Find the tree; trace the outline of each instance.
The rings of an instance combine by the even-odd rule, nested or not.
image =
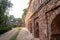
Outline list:
[[[24,23],[25,19],[27,13],[27,9],[29,8],[26,8],[22,11],[24,12],[22,16],[22,20]]]
[[[21,22],[22,22],[21,18],[15,18],[16,21]]]
[[[6,24],[8,20],[8,15],[6,14],[9,9],[12,5],[10,1],[6,0],[0,0],[0,34],[1,34],[11,29],[11,27],[8,27]]]
[[[0,0],[0,25],[2,25],[6,24],[7,20],[8,20],[8,16],[6,15],[5,14],[8,9],[12,6],[11,2],[7,0]]]
[[[12,15],[10,15],[9,18],[10,21],[16,18]]]

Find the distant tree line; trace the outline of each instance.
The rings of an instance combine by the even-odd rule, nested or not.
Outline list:
[[[22,20],[20,19],[22,18],[16,18],[12,15],[10,15],[9,18],[8,22],[7,20],[7,25],[10,25],[12,27],[19,27],[17,26],[21,27]]]

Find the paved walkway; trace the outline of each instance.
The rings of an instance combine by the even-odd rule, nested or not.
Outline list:
[[[5,33],[5,34],[0,35],[0,40],[8,40],[18,32],[19,31],[15,28],[11,30],[10,31]]]
[[[33,37],[31,33],[25,28],[23,28],[19,33],[18,37],[17,35],[17,40],[40,40],[38,39]]]

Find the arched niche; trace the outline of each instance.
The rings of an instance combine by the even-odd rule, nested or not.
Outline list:
[[[32,34],[32,23],[30,23],[30,31]]]
[[[60,14],[58,14],[53,20],[51,26],[51,40],[60,40]]]
[[[34,36],[35,38],[39,38],[39,23],[37,21],[35,24],[34,32]]]

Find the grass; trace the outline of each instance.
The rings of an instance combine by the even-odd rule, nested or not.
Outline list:
[[[11,38],[10,40],[16,40],[17,36],[19,32],[17,33],[12,37]]]
[[[17,27],[18,31],[13,37],[12,36],[10,40],[16,40],[17,36],[18,36],[19,32],[22,28],[23,27]]]
[[[21,30],[23,28],[21,27],[17,27],[18,30]]]

